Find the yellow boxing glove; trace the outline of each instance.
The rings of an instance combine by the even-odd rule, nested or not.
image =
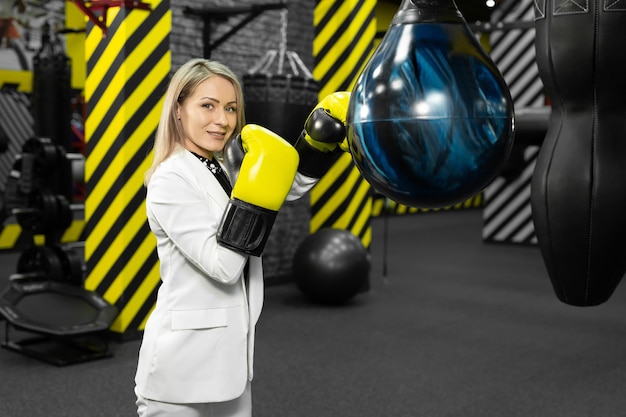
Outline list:
[[[298,153],[291,145],[278,135],[271,131],[258,125],[247,124],[233,141],[239,141],[244,153],[243,159],[239,168],[229,203],[218,229],[217,240],[222,245],[241,252],[256,256],[261,255],[277,214],[289,193],[297,171],[299,160]]]
[[[298,171],[307,176],[314,178],[321,178],[332,165],[343,151],[347,149],[346,142],[346,124],[347,113],[350,96],[350,92],[336,92],[327,96],[315,106],[305,122],[304,129],[299,137],[293,144],[300,157],[300,163]]]

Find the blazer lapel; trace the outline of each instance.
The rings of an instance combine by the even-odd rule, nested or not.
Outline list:
[[[189,151],[185,150],[184,157],[184,162],[186,166],[190,168],[190,172],[197,180],[202,188],[206,193],[208,197],[217,202],[219,206],[225,210],[230,197],[224,191],[218,180],[215,177],[201,161]]]

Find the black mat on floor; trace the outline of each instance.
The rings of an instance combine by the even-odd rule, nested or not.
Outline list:
[[[434,213],[391,218],[388,222],[388,249],[383,253],[384,219],[373,220],[371,291],[357,296],[349,306],[337,308],[308,304],[292,284],[268,287],[265,308],[259,324],[253,392],[256,417],[399,417],[416,416],[439,417],[578,417],[623,415],[626,405],[623,389],[626,385],[626,293],[621,286],[609,302],[599,307],[580,308],[564,305],[555,298],[537,248],[484,244],[481,239],[481,213],[477,211]],[[138,341],[113,344],[114,358],[59,368],[0,349],[0,417],[110,417],[135,415],[133,381]],[[388,266],[387,276],[382,276],[384,259]]]

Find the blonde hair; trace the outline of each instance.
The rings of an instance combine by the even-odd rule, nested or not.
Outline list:
[[[234,131],[229,140],[238,134],[245,123],[244,101],[242,87],[236,75],[226,66],[216,61],[211,61],[206,59],[196,58],[188,61],[175,72],[170,82],[164,98],[164,102],[154,141],[154,157],[151,167],[145,172],[144,183],[147,187],[151,177],[159,164],[168,158],[184,142],[184,134],[181,124],[177,122],[177,103],[183,103],[185,99],[191,95],[199,84],[209,78],[219,76],[229,80],[235,88],[237,104],[237,124]]]

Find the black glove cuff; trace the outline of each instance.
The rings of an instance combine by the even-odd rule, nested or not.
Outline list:
[[[305,132],[303,131],[299,138],[293,146],[298,152],[300,159],[298,168],[298,172],[306,176],[313,178],[321,178],[332,166],[343,152],[338,146],[333,152],[323,152],[317,149],[308,143],[304,136]]]
[[[221,221],[217,234],[217,242],[221,245],[242,253],[254,256],[260,256],[263,251],[276,217],[278,212],[260,207],[237,199],[231,199]]]

